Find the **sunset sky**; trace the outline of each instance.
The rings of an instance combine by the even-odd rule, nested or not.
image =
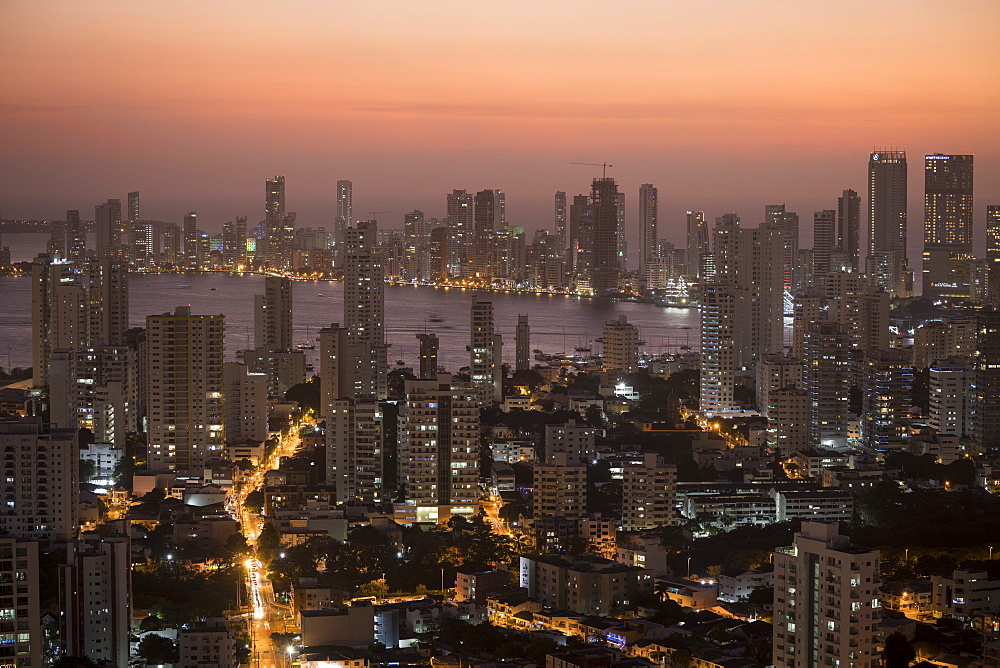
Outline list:
[[[551,224],[552,192],[584,193],[596,170],[569,162],[607,162],[629,198],[629,221],[634,223],[636,191],[644,181],[660,187],[662,236],[680,241],[684,209],[704,209],[710,218],[735,209],[750,225],[760,221],[765,203],[786,202],[810,228],[812,211],[835,206],[837,193],[848,186],[864,193],[868,152],[874,147],[905,147],[910,161],[910,241],[920,244],[923,153],[975,153],[977,226],[982,228],[986,204],[1000,204],[1000,4],[996,0],[786,1],[732,0],[425,2],[315,0],[225,1],[0,0],[0,123],[3,181],[0,208],[3,217],[62,218],[69,207],[90,218],[96,202],[140,190],[144,217],[176,221],[193,209],[209,231],[238,214],[262,219],[264,178],[286,174],[288,209],[298,211],[300,226],[330,225],[334,211],[334,183],[345,177],[355,183],[355,217],[378,209],[381,224],[394,228],[413,207],[442,217],[446,191],[497,187],[507,191],[508,220],[532,229]]]

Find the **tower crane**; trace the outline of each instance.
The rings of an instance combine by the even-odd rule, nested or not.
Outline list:
[[[613,165],[606,163],[593,163],[573,162],[569,163],[572,164],[577,165],[598,166],[602,167],[602,178],[606,178],[606,171],[608,167],[613,167]]]

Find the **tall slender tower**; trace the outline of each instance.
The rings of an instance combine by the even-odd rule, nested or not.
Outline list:
[[[503,401],[502,386],[503,375],[502,364],[502,337],[495,332],[493,302],[480,300],[478,295],[474,295],[471,312],[470,367],[471,381],[481,403],[488,406]]]
[[[496,272],[497,239],[495,234],[505,228],[505,197],[503,192],[497,189],[481,190],[474,197],[474,236],[472,244],[473,277],[479,281],[490,283]]]
[[[836,210],[824,210],[822,211],[814,212],[813,229],[814,240],[813,241],[814,263],[813,273],[817,281],[821,281],[831,270],[831,259],[836,247]]]
[[[285,176],[277,175],[265,181],[265,212],[266,252],[265,261],[266,265],[272,268],[279,268],[283,267],[284,245],[284,218],[286,213],[285,204]]]
[[[523,315],[519,314],[516,332],[516,351],[515,370],[530,370],[530,329],[527,314]]]
[[[732,409],[734,405],[735,373],[734,341],[736,300],[727,286],[708,283],[703,289],[700,314],[701,324],[701,336],[700,411],[707,415]]]
[[[641,184],[639,191],[640,253],[639,258],[639,277],[646,278],[646,262],[657,254],[658,190],[651,184]]]
[[[86,254],[86,242],[85,235],[81,226],[80,214],[78,210],[67,210],[66,215],[66,248],[67,258],[71,261],[77,261],[82,259]]]
[[[335,242],[337,250],[338,267],[343,267],[345,255],[344,251],[346,238],[346,229],[353,224],[353,183],[348,180],[338,180],[336,185],[337,193],[335,230]]]
[[[446,208],[446,218],[449,231],[449,255],[446,263],[453,266],[460,264],[469,258],[470,248],[474,233],[474,196],[463,190],[453,190],[453,192],[447,195]]]
[[[120,256],[121,251],[122,212],[121,199],[109,199],[106,203],[95,205],[95,217],[97,254],[99,258]]]
[[[797,213],[786,211],[785,204],[765,205],[765,222],[763,227],[782,231],[783,241],[783,284],[785,292],[793,292],[795,288],[795,274],[799,245],[799,218]]]
[[[838,198],[836,247],[845,261],[843,268],[856,273],[860,271],[860,199],[856,191],[849,189],[843,191],[841,197]]]
[[[265,347],[270,351],[290,351],[293,346],[292,337],[293,308],[292,303],[292,281],[286,277],[267,276],[264,283],[264,294],[254,295],[255,348]]]
[[[594,295],[602,295],[617,290],[620,271],[618,248],[619,199],[617,185],[613,178],[594,178],[592,185],[591,202],[593,213],[593,247],[592,252],[593,264],[591,281]]]
[[[555,233],[557,240],[557,245],[560,251],[565,249],[567,238],[567,200],[565,191],[556,191],[554,201],[554,219]]]
[[[923,296],[932,298],[947,297],[971,297],[968,273],[953,271],[950,265],[952,260],[967,260],[971,258],[973,227],[973,155],[925,155],[924,236],[923,269]]]
[[[687,211],[687,256],[688,260],[687,275],[690,280],[704,278],[703,266],[710,253],[710,239],[706,221],[704,211]]]
[[[202,262],[200,242],[197,221],[197,214],[194,212],[189,212],[184,215],[183,224],[183,233],[185,264],[187,270],[197,270],[201,269]]]
[[[987,243],[987,258],[992,261],[1000,260],[1000,205],[987,205],[986,221]]]
[[[874,287],[882,289],[895,296],[908,296],[912,288],[906,249],[907,241],[907,165],[905,151],[881,151],[870,154],[868,173],[869,201],[869,244],[867,266],[867,273]]]
[[[344,301],[344,320],[347,331],[348,362],[352,366],[348,376],[350,388],[347,396],[352,398],[373,397],[383,401],[387,395],[387,350],[385,342],[384,308],[384,270],[377,244],[377,227],[375,221],[364,221],[346,229],[346,255]]]

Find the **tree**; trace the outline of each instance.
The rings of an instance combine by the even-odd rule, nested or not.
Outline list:
[[[99,668],[97,663],[88,657],[82,656],[63,656],[56,660],[51,664],[52,668]]]
[[[156,664],[175,663],[179,658],[176,646],[170,639],[156,634],[151,633],[144,636],[137,646],[137,653],[139,657],[144,659],[147,663]]]
[[[155,631],[162,630],[164,627],[161,618],[154,614],[151,614],[141,620],[139,627],[141,632]]]
[[[887,668],[907,668],[916,657],[916,652],[905,636],[898,631],[886,637],[885,644],[882,654],[884,666]]]
[[[276,557],[280,546],[280,538],[273,524],[267,523],[262,529],[257,540],[257,546],[258,552],[265,560],[270,561]]]
[[[360,596],[372,596],[376,598],[384,598],[388,596],[389,588],[385,578],[380,578],[361,585],[358,590]]]
[[[526,648],[524,653],[526,658],[537,665],[545,665],[546,656],[555,652],[558,650],[558,645],[555,640],[548,638],[540,638],[531,642]]]
[[[689,650],[679,649],[670,656],[672,665],[678,668],[689,668],[692,661],[692,656]]]
[[[263,508],[264,498],[264,493],[260,490],[256,490],[247,494],[244,504],[244,508],[255,514],[260,514]]]
[[[96,476],[97,472],[97,464],[93,460],[85,459],[79,459],[79,479],[82,484],[88,482]]]
[[[284,398],[289,401],[296,401],[303,410],[312,409],[315,413],[319,414],[320,394],[320,385],[318,375],[304,383],[295,384],[287,390]]]

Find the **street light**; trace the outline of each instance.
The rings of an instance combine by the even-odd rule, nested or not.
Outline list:
[[[687,577],[690,577],[691,573],[691,557],[687,557]]]

